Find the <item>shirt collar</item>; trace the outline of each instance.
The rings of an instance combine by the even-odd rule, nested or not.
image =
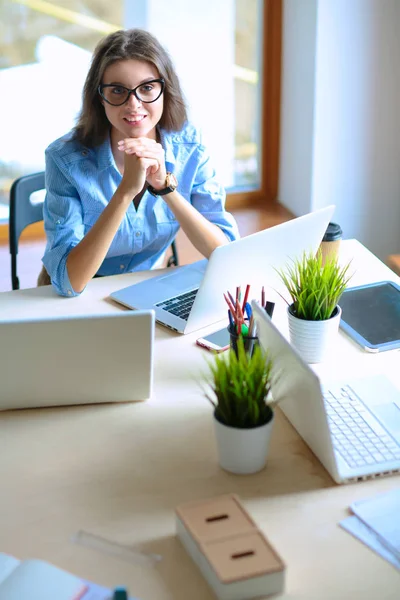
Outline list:
[[[165,153],[165,157],[166,169],[169,172],[174,172],[175,162],[175,155],[173,151],[173,144],[171,134],[165,131],[158,127],[158,133],[160,137],[160,141]]]
[[[112,153],[109,133],[105,140],[101,145],[97,147],[96,152],[97,150],[97,154],[98,166],[100,172],[110,167],[116,168],[114,157]]]

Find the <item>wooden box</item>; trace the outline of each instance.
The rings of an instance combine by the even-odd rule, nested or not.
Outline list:
[[[284,588],[285,565],[282,560],[248,514],[236,495],[225,495],[205,500],[187,503],[177,507],[176,514],[177,535],[218,598],[222,600],[245,600],[282,592]]]

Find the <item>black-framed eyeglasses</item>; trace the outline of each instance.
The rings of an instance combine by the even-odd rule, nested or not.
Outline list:
[[[101,84],[98,88],[98,92],[105,101],[111,105],[116,106],[120,106],[127,102],[132,93],[140,103],[151,103],[156,101],[160,97],[164,90],[165,82],[162,78],[144,82],[132,89],[126,87],[118,84]]]

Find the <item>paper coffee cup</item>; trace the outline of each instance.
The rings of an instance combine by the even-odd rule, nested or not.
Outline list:
[[[322,264],[324,265],[327,258],[329,257],[333,257],[337,258],[339,254],[340,244],[342,237],[343,233],[341,228],[339,224],[330,222],[320,245],[320,250],[322,254]]]

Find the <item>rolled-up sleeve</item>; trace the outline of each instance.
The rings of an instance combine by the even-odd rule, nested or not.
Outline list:
[[[73,288],[69,280],[66,263],[70,250],[80,242],[84,235],[82,208],[78,192],[68,179],[62,164],[58,164],[48,151],[46,157],[46,170],[45,174],[46,188],[46,194],[44,204],[44,222],[47,239],[47,245],[42,261],[51,279],[52,284],[59,295],[70,297],[79,295]]]
[[[191,203],[205,218],[219,227],[225,234],[230,242],[239,238],[240,236],[236,222],[233,216],[225,210],[226,193],[224,188],[218,181],[207,151],[203,146],[199,146],[197,150],[199,154],[198,159],[198,167],[191,192]]]

